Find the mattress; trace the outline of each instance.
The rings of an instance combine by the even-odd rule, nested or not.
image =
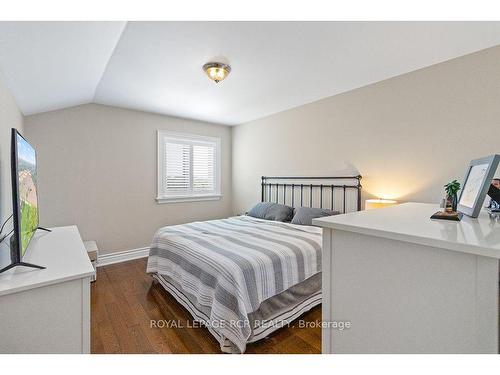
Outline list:
[[[188,302],[204,315],[205,324],[219,341],[223,351],[244,352],[247,343],[263,337],[264,331],[273,332],[268,326],[258,329],[255,322],[268,320],[288,309],[294,309],[298,304],[305,303],[298,311],[306,305],[320,302],[320,288],[303,290],[307,292],[301,299],[291,298],[286,305],[274,306],[271,298],[280,295],[285,298],[292,287],[297,286],[293,293],[300,292],[306,280],[319,282],[321,269],[321,228],[290,224],[241,216],[233,218],[192,223],[161,228],[154,236],[149,254],[147,272],[157,274],[160,282],[171,294],[175,293],[185,297],[184,305]]]

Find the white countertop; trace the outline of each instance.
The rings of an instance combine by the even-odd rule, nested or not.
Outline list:
[[[405,203],[398,205],[384,208],[314,219],[313,224],[321,227],[352,232],[397,240],[484,256],[492,257],[500,259],[500,216],[495,217],[489,214],[486,210],[482,210],[478,218],[474,219],[464,215],[460,222],[441,220],[431,220],[430,216],[441,209],[436,204],[412,203]]]
[[[0,274],[0,296],[13,293],[75,279],[86,277],[92,275],[94,271],[89,259],[78,230],[77,226],[68,226],[64,227],[50,228],[52,232],[37,231],[30,243],[26,253],[22,261],[46,267],[47,268],[42,270],[23,267],[16,267],[4,273]]]

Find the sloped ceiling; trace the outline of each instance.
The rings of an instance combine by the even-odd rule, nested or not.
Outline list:
[[[231,125],[239,124],[460,56],[500,44],[500,22],[127,22],[0,22],[0,70],[7,85],[11,90],[22,112],[26,115],[92,102]],[[232,65],[232,72],[226,80],[218,84],[211,82],[201,70],[203,63],[219,59]]]
[[[0,22],[0,70],[21,111],[26,115],[92,102],[98,85],[126,23],[118,22]]]

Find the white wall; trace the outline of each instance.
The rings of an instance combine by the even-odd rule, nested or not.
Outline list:
[[[231,128],[223,126],[94,104],[90,104],[31,116],[25,117],[25,132],[27,138],[37,150],[38,163],[40,217],[42,226],[77,225],[83,238],[96,240],[102,253],[107,253],[149,246],[154,232],[162,226],[230,216],[231,212]],[[222,141],[222,199],[218,201],[160,204],[156,204],[157,166],[156,132],[160,129],[220,137]]]
[[[11,179],[10,166],[10,144],[11,128],[16,128],[23,133],[23,118],[14,99],[9,91],[4,84],[3,77],[0,76],[0,226],[12,213]],[[10,262],[10,251],[4,243],[0,248],[0,268]],[[4,229],[5,233],[12,229],[12,220]]]
[[[289,110],[233,128],[233,212],[243,212],[260,200],[260,175],[326,175],[360,173],[363,177],[363,198],[377,196],[405,201],[437,202],[441,199],[444,184],[454,178],[461,180],[469,160],[495,153],[500,153],[500,46],[476,53]],[[290,85],[300,85],[300,79]]]

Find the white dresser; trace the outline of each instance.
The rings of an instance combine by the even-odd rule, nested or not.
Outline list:
[[[23,261],[47,267],[43,270],[21,267],[17,267],[0,275],[0,353],[90,353],[90,280],[94,271],[76,225],[65,227],[51,228],[51,233],[38,231],[32,240]]]
[[[498,353],[499,313],[500,218],[491,217],[485,210],[476,220],[465,216],[461,222],[430,220],[430,216],[440,208],[435,204],[407,203],[397,206],[316,219],[313,224],[323,227],[323,322],[322,349],[324,353]],[[350,329],[338,330],[326,322],[350,321]]]

